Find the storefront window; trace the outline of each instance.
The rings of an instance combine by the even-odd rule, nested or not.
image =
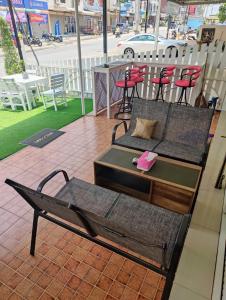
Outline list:
[[[87,29],[91,29],[91,23],[92,25],[91,19],[87,19]]]
[[[66,16],[65,17],[65,31],[66,35],[68,33],[74,33],[75,31],[75,19],[74,17]]]

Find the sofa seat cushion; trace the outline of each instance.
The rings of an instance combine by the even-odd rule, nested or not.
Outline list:
[[[93,220],[104,224],[104,219],[106,215],[112,206],[119,196],[119,193],[88,183],[76,178],[72,178],[69,182],[64,185],[61,189],[55,196],[62,204],[60,210],[54,203],[50,202],[48,209],[44,207],[42,208],[45,210],[56,215],[57,216],[81,227],[84,227],[80,219],[76,213],[72,210],[67,208],[69,204],[76,206],[83,210],[87,216]],[[92,225],[96,232],[99,232],[98,226]]]
[[[158,145],[160,141],[156,139],[144,139],[136,137],[131,136],[129,132],[128,131],[125,135],[115,140],[114,144],[121,145],[119,146],[124,146],[130,148],[136,149],[144,151],[153,151],[154,148]]]
[[[98,235],[108,239],[139,254],[151,259],[160,264],[163,264],[163,245],[167,244],[165,262],[166,266],[169,267],[175,244],[176,239],[184,216],[164,209],[126,195],[117,193],[112,191],[83,181],[73,177],[61,190],[55,197],[67,203],[70,203],[82,209],[92,227]],[[75,213],[71,210],[62,208],[62,210],[56,214],[64,219],[82,227],[83,225]]]
[[[84,210],[89,211],[99,216],[105,216],[119,195],[118,193],[89,183],[82,180],[75,178],[73,178],[57,193],[56,198],[79,207]]]
[[[114,240],[124,246],[144,256],[154,260],[159,263],[163,263],[163,251],[162,247],[165,242],[167,246],[165,261],[167,266],[169,266],[178,233],[184,216],[171,211],[170,211],[136,199],[127,195],[121,194],[118,200],[108,214],[107,218],[110,222],[111,229],[124,234],[125,237],[115,236]],[[108,237],[113,238],[113,234]],[[153,248],[152,245],[156,245]]]
[[[171,157],[175,159],[184,160],[193,163],[197,164],[201,164],[201,163],[203,159],[204,150],[205,149],[201,150],[197,148],[192,145],[190,145],[174,142],[169,141],[165,140],[160,143],[153,151],[161,155]]]

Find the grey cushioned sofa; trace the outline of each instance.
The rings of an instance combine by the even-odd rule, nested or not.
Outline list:
[[[130,126],[127,131],[127,125],[125,121],[118,124],[114,127],[112,135],[112,144],[114,144],[143,151],[147,150],[152,151],[164,156],[201,165],[204,163],[208,150],[208,136],[213,114],[213,109],[185,106],[163,102],[158,102],[150,100],[139,99],[135,98],[133,104],[133,108],[131,116]],[[136,118],[140,118],[158,121],[152,138],[148,140],[130,136],[136,127]],[[116,134],[118,127],[124,123],[125,133],[124,135],[116,139]]]
[[[163,299],[168,299],[169,294],[172,283],[182,248],[190,218],[188,215],[181,215],[176,213],[147,203],[123,194],[118,193],[83,181],[75,178],[69,179],[67,173],[62,170],[57,170],[52,173],[42,181],[36,191],[11,180],[7,179],[6,183],[13,187],[34,209],[34,215],[30,253],[34,256],[38,218],[42,217],[59,225],[69,230],[102,246],[157,272],[166,276],[166,283],[163,295]],[[55,175],[62,172],[65,178],[65,184],[54,198],[42,193],[43,188]],[[122,250],[96,237],[98,236],[103,237],[128,249],[146,258],[150,259],[159,265],[153,264],[138,257]],[[65,221],[77,225],[86,229],[86,232],[76,227],[64,222]]]

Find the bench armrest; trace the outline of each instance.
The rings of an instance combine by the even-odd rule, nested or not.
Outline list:
[[[62,172],[64,176],[66,182],[69,182],[69,178],[67,172],[63,170],[56,170],[54,171],[41,181],[39,185],[38,186],[37,191],[40,192],[41,192],[46,183],[49,181],[55,176],[59,173]]]
[[[112,144],[114,144],[117,130],[119,126],[123,124],[124,126],[125,133],[126,133],[128,129],[127,130],[127,125],[126,121],[123,121],[119,123],[114,126],[112,133]]]

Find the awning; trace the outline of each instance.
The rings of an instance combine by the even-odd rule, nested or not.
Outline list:
[[[225,0],[170,0],[170,2],[172,2],[182,5],[190,5],[195,4],[193,5],[203,4],[207,4],[205,5],[212,4],[216,4],[225,3]]]
[[[49,15],[64,16],[74,16],[74,11],[67,11],[53,10],[49,9],[48,11]]]
[[[102,16],[102,13],[100,12],[95,12],[83,10],[81,12],[80,9],[78,13],[82,15],[84,15],[98,17]]]

